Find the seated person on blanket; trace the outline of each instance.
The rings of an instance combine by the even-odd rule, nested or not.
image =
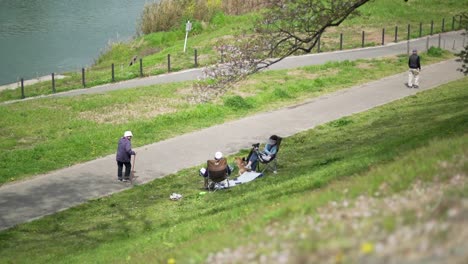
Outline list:
[[[208,176],[208,172],[207,168],[201,168],[199,173],[201,177],[207,178]],[[223,157],[223,156],[222,152],[219,152],[219,151],[215,153],[214,160],[219,161],[226,158]],[[226,171],[228,175],[230,175],[232,171],[232,167],[228,165],[227,167],[226,165]]]
[[[254,171],[257,167],[258,160],[259,158],[264,161],[269,161],[272,157],[272,156],[276,154],[277,150],[277,145],[276,145],[278,138],[276,135],[272,135],[269,139],[262,152],[258,151],[258,145],[259,144],[255,145],[252,155],[250,157],[246,166],[246,169],[250,170],[254,169]]]

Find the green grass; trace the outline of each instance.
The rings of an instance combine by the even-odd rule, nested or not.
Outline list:
[[[191,83],[176,83],[110,92],[105,94],[88,95],[65,98],[47,98],[0,106],[0,110],[3,114],[0,120],[0,163],[8,165],[0,167],[0,184],[26,178],[33,175],[65,167],[114,153],[116,141],[121,135],[122,131],[131,130],[135,133],[134,147],[141,146],[231,120],[247,116],[255,113],[298,103],[304,100],[337,90],[377,79],[406,70],[407,56],[394,57],[364,61],[351,61],[328,63],[324,65],[306,67],[298,69],[262,72],[241,83],[235,92],[228,94],[219,102],[196,105],[188,105],[187,100]],[[453,57],[449,52],[443,52],[440,56],[434,57],[422,54],[422,61],[425,65]]]
[[[86,68],[86,87],[94,86],[111,82],[111,65],[115,64],[115,80],[120,81],[140,77],[139,65],[127,66],[135,54],[143,59],[144,76],[153,75],[167,72],[167,54],[171,55],[172,72],[195,67],[194,62],[194,49],[197,49],[199,66],[211,65],[219,59],[213,48],[220,39],[234,39],[236,35],[251,32],[256,14],[250,14],[239,16],[230,16],[218,14],[209,25],[197,23],[197,30],[189,36],[187,53],[183,52],[185,32],[183,27],[170,32],[161,32],[142,36],[128,43],[115,43],[111,45],[95,60],[95,64]],[[434,34],[442,31],[441,20],[445,18],[445,30],[452,30],[452,17],[457,15],[468,5],[468,0],[459,0],[441,1],[437,0],[411,1],[405,3],[401,0],[375,0],[359,8],[363,16],[349,18],[344,24],[337,28],[333,28],[323,35],[321,43],[321,51],[339,50],[339,33],[344,33],[344,49],[361,47],[361,31],[366,31],[366,46],[380,45],[382,28],[386,28],[386,43],[393,41],[395,25],[399,27],[398,40],[406,39],[406,25],[411,24],[411,37],[419,37],[419,23],[423,23],[423,36],[430,34],[430,22],[434,20]],[[58,92],[81,88],[81,72],[67,72],[67,78],[56,81],[56,88]],[[26,97],[52,93],[52,86],[50,82],[43,82],[25,87]],[[0,91],[0,102],[22,98],[20,89]],[[455,29],[459,28],[459,19],[456,18]]]
[[[468,147],[468,92],[465,87],[468,79],[464,78],[435,89],[423,92],[369,111],[340,119],[285,139],[279,157],[279,173],[275,176],[268,174],[262,179],[224,191],[199,195],[202,179],[196,174],[196,168],[191,168],[141,186],[107,197],[100,198],[62,212],[0,232],[0,253],[3,263],[27,263],[34,259],[34,263],[122,263],[126,262],[143,263],[166,263],[168,259],[175,258],[177,263],[202,262],[210,252],[220,251],[224,248],[270,239],[263,231],[266,226],[313,214],[319,206],[344,198],[353,199],[361,194],[374,194],[384,182],[388,185],[388,195],[407,189],[416,179],[424,181],[443,180],[468,171],[466,159]],[[298,242],[298,247],[315,248],[322,241]],[[167,198],[173,191],[183,194],[184,198],[176,203]],[[392,230],[392,220],[387,218],[387,229]],[[451,166],[441,166],[441,162],[445,162]],[[466,198],[466,192],[458,194]],[[344,188],[349,190],[345,195]]]

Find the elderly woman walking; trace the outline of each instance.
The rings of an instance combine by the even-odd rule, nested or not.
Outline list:
[[[124,136],[119,140],[118,145],[116,157],[116,159],[118,167],[118,180],[121,181],[125,182],[129,181],[131,169],[131,155],[136,155],[135,151],[132,150],[131,141],[131,140],[133,136],[131,131],[125,131]],[[123,167],[125,164],[125,172],[124,176],[122,175]]]

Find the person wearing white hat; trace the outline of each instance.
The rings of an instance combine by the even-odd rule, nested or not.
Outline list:
[[[225,159],[222,152],[218,151],[217,151],[214,156],[214,160],[217,161],[221,161],[219,160]],[[205,168],[201,168],[199,171],[199,175],[205,178],[205,181],[208,176],[208,170]],[[228,175],[230,175],[233,169],[229,164],[226,168],[226,171]]]
[[[214,156],[215,160],[219,160],[224,157],[223,156],[222,152],[218,151],[219,152],[216,152]]]
[[[132,150],[131,140],[133,136],[132,132],[130,131],[125,131],[123,137],[121,137],[118,143],[117,153],[116,155],[116,159],[118,167],[118,180],[121,181],[125,182],[129,181],[131,169],[131,155],[136,155],[136,152]],[[123,167],[125,164],[125,173],[126,174],[122,175]]]

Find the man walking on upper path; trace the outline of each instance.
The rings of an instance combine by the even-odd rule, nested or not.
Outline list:
[[[408,88],[419,88],[419,75],[421,70],[420,59],[416,49],[413,49],[412,54],[409,58],[408,64],[409,68],[409,73],[408,82],[407,84]]]

